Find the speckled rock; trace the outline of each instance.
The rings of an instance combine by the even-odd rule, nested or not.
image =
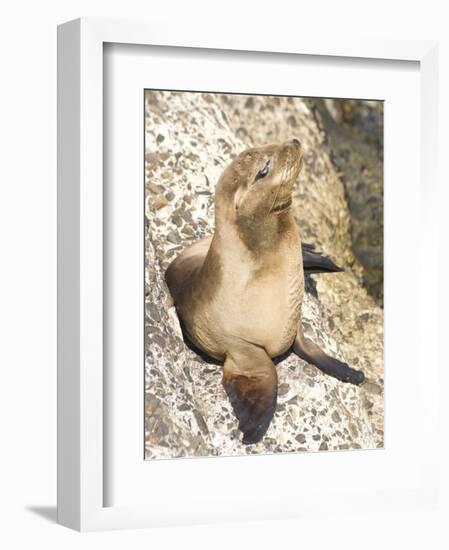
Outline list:
[[[165,92],[146,92],[146,282],[145,389],[146,393],[145,432],[146,458],[222,455],[371,448],[383,447],[383,313],[362,285],[363,268],[353,256],[350,227],[351,222],[343,185],[322,145],[326,137],[308,105],[302,99]],[[304,332],[331,353],[366,373],[367,381],[360,387],[347,385],[325,375],[293,354],[278,362],[279,394],[276,413],[264,439],[256,445],[243,446],[231,406],[221,385],[222,367],[199,356],[183,343],[179,322],[163,277],[166,267],[181,250],[199,238],[212,233],[214,214],[214,187],[223,169],[234,156],[249,146],[285,140],[298,137],[305,146],[305,166],[294,192],[294,211],[303,239],[315,244],[346,269],[344,273],[314,276],[307,282],[303,310]]]

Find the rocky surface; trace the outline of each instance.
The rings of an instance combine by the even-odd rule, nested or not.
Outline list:
[[[309,104],[317,119],[317,123],[324,128],[326,137],[323,147],[329,154],[341,177],[345,188],[347,201],[351,217],[351,235],[354,254],[363,267],[363,283],[379,304],[383,306],[383,102],[375,101],[335,100],[312,100]]]
[[[352,253],[351,220],[344,187],[324,147],[326,136],[310,106],[302,99],[190,93],[147,92],[146,99],[146,365],[145,445],[147,458],[247,454],[286,451],[313,451],[383,447],[383,313],[363,285],[364,270]],[[347,385],[327,376],[292,354],[278,363],[279,393],[276,414],[264,439],[256,445],[244,446],[229,402],[221,384],[221,366],[203,359],[185,345],[163,276],[170,261],[186,246],[213,231],[214,187],[222,170],[234,156],[249,146],[288,139],[298,137],[305,146],[305,166],[294,191],[294,210],[303,240],[315,244],[346,269],[344,273],[313,276],[307,283],[302,312],[306,334],[332,354],[365,372],[367,380],[361,387]]]

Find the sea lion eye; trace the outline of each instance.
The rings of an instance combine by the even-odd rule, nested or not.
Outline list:
[[[258,172],[255,178],[255,182],[256,181],[267,176],[270,170],[270,166],[271,166],[270,160],[267,160],[263,168]]]

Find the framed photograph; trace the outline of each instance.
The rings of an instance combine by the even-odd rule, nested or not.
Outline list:
[[[58,27],[58,521],[78,530],[89,530],[322,515],[437,506],[439,457],[437,451],[438,327],[422,320],[438,318],[438,284],[424,284],[425,265],[419,258],[437,259],[436,193],[437,110],[435,98],[438,67],[435,43],[414,41],[292,41],[237,31],[232,39],[218,28],[194,42],[181,24],[169,30],[142,23],[81,19]]]

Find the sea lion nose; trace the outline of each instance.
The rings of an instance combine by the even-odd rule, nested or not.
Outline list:
[[[301,143],[297,138],[293,138],[292,141],[293,144],[300,146],[301,144]]]

